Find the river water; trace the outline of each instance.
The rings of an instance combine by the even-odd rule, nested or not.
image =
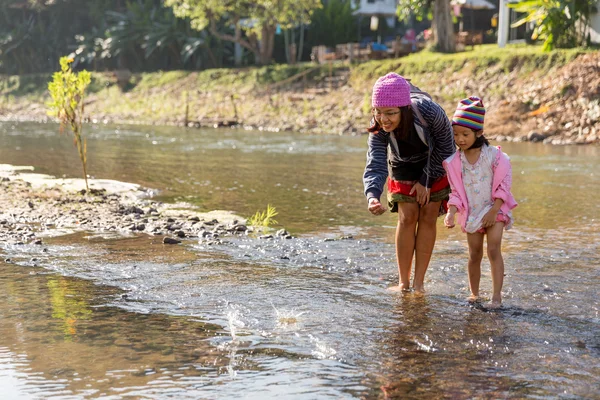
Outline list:
[[[497,313],[467,306],[466,239],[459,230],[446,230],[439,219],[438,239],[426,281],[427,296],[398,295],[385,290],[397,280],[393,244],[395,216],[389,213],[374,218],[367,212],[361,184],[367,137],[330,137],[237,130],[188,130],[176,128],[133,126],[88,126],[88,170],[92,176],[142,184],[164,202],[186,201],[206,211],[225,208],[245,217],[272,204],[279,213],[276,219],[296,238],[289,240],[263,240],[247,237],[233,238],[215,247],[188,240],[183,246],[163,246],[158,238],[85,232],[45,239],[45,246],[0,246],[0,268],[0,391],[3,399],[160,398],[194,399],[263,398],[457,398],[600,398],[600,219],[600,147],[556,147],[526,143],[506,143],[501,146],[512,158],[513,192],[520,205],[514,212],[516,226],[505,234],[503,244],[505,262],[504,307]],[[70,138],[58,134],[55,124],[0,123],[0,164],[35,165],[35,172],[79,178],[80,165]],[[481,293],[488,296],[492,287],[487,259],[483,262]]]

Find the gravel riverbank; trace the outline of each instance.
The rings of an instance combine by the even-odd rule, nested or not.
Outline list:
[[[42,245],[45,237],[65,234],[77,231],[112,232],[125,234],[138,233],[161,237],[164,244],[177,244],[186,239],[198,240],[208,244],[219,243],[221,238],[230,235],[249,234],[253,228],[245,226],[245,219],[227,211],[213,211],[206,213],[199,212],[189,205],[183,204],[167,204],[153,200],[148,191],[134,184],[107,180],[89,180],[90,190],[86,192],[84,181],[80,179],[59,179],[45,175],[31,173],[32,167],[15,167],[7,165],[0,165],[0,241],[9,245],[17,245],[31,243]],[[288,234],[281,231],[279,235]]]

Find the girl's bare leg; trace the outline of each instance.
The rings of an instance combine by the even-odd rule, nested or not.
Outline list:
[[[415,254],[415,271],[413,284],[415,291],[424,293],[424,280],[429,264],[435,243],[436,237],[436,223],[440,208],[441,202],[432,202],[420,208],[416,237]]]
[[[419,216],[419,207],[417,203],[398,203],[398,220],[395,239],[396,239],[396,252],[399,275],[399,290],[410,290],[410,274],[412,265],[412,261],[415,247],[415,232],[417,223]]]
[[[500,307],[502,302],[501,293],[503,285],[504,269],[504,264],[501,252],[501,244],[504,226],[504,222],[496,222],[494,226],[487,228],[486,232],[487,236],[487,252],[491,267],[493,290],[492,298],[489,307],[496,308]]]
[[[482,233],[477,232],[473,233],[467,233],[467,240],[469,249],[468,270],[469,287],[472,295],[468,298],[469,302],[476,302],[479,298],[479,289],[481,273],[481,263],[483,255],[483,244],[484,234]]]

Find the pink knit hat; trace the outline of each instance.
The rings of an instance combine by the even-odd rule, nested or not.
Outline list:
[[[409,83],[401,76],[395,73],[388,73],[388,74],[379,78],[374,85],[372,93],[372,107],[403,107],[411,104],[410,91]]]

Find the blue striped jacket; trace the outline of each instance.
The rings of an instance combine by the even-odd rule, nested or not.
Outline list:
[[[411,95],[413,103],[418,109],[429,127],[424,127],[417,117],[414,118],[416,124],[422,128],[429,148],[428,161],[419,180],[421,184],[430,188],[435,180],[445,175],[445,171],[441,163],[455,152],[456,150],[451,124],[442,107],[424,95]],[[388,174],[388,146],[392,156],[402,160],[390,144],[389,132],[381,131],[369,134],[366,166],[363,176],[364,191],[367,199],[373,198],[380,199]]]

